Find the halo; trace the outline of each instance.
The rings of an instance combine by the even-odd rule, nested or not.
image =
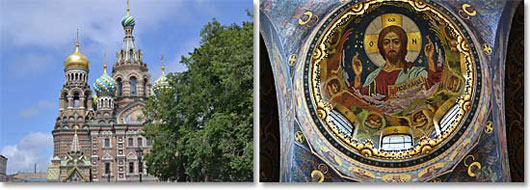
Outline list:
[[[401,27],[406,33],[408,38],[407,49],[407,54],[405,60],[409,62],[414,62],[420,53],[422,44],[422,37],[421,32],[415,22],[408,17],[401,14],[392,13],[381,15],[372,20],[366,29],[364,39],[364,49],[366,54],[372,63],[379,67],[383,66],[385,62],[384,58],[380,54],[378,48],[377,41],[380,33],[383,28],[393,25]]]

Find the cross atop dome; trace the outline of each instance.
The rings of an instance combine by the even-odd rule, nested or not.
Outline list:
[[[89,61],[87,57],[82,54],[81,53],[79,49],[80,45],[79,38],[79,28],[77,28],[76,35],[75,49],[74,53],[68,56],[67,57],[64,62],[65,69],[88,69],[89,65]]]
[[[162,75],[165,75],[165,70],[164,61],[164,57],[162,54],[161,59],[161,64],[162,62],[161,71]]]
[[[134,17],[130,16],[129,0],[127,0],[127,7],[126,16],[123,17],[121,21],[121,25],[125,28],[132,27],[134,27],[135,23],[135,21]]]

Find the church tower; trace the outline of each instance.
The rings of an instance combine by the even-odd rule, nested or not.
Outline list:
[[[116,62],[112,68],[112,74],[109,76],[106,71],[106,62],[104,65],[104,72],[102,76],[95,81],[94,88],[97,94],[97,107],[96,116],[90,129],[93,150],[91,158],[92,164],[98,166],[92,168],[92,177],[94,181],[139,181],[142,175],[146,180],[147,174],[144,165],[141,159],[140,153],[144,155],[149,152],[150,145],[150,141],[141,136],[144,121],[143,108],[145,107],[144,100],[150,96],[151,86],[151,77],[148,71],[147,65],[142,61],[143,54],[141,50],[137,48],[134,42],[133,30],[135,25],[135,19],[129,14],[129,1],[127,1],[127,11],[125,16],[121,19],[121,24],[125,32],[122,46],[116,55]]]
[[[117,84],[116,101],[118,105],[118,109],[125,109],[123,105],[131,105],[131,103],[139,102],[143,102],[145,98],[150,97],[151,85],[151,77],[148,71],[147,65],[143,61],[143,52],[137,48],[134,41],[133,31],[135,24],[135,18],[130,15],[129,8],[129,3],[127,0],[127,9],[126,16],[122,17],[121,24],[125,33],[123,40],[123,45],[116,55],[117,59],[116,64],[113,66],[112,75]],[[124,118],[118,117],[118,123],[128,122],[123,120]],[[135,117],[130,119],[136,119]]]
[[[114,96],[116,89],[116,84],[114,80],[111,76],[107,74],[107,65],[104,59],[104,71],[102,75],[96,80],[93,86],[97,96],[95,98],[96,102],[96,106],[95,123],[98,124],[113,124],[114,116]],[[106,59],[106,54],[104,57]]]
[[[123,149],[123,144],[117,143],[116,134],[116,130],[114,129],[115,119],[114,111],[115,107],[114,98],[114,94],[116,90],[116,84],[114,80],[107,72],[106,55],[104,55],[103,65],[104,69],[103,74],[97,79],[93,85],[96,95],[94,98],[96,103],[95,116],[90,125],[90,135],[92,139],[92,153],[90,158],[93,165],[92,170],[92,177],[93,181],[115,181],[117,173],[117,165],[114,159],[124,151],[117,152],[117,148]],[[122,147],[116,147],[118,144]]]
[[[78,123],[79,129],[77,132],[80,150],[86,154],[88,153],[90,147],[88,136],[89,127],[87,122],[91,119],[92,106],[91,91],[87,83],[89,71],[89,61],[87,57],[80,53],[79,33],[78,29],[74,53],[70,55],[65,59],[64,64],[65,82],[60,92],[60,106],[58,116],[52,133],[54,140],[54,155],[63,158],[69,152],[74,134],[74,126]]]

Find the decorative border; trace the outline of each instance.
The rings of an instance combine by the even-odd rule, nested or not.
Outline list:
[[[329,126],[324,126],[321,120],[325,120],[332,107],[323,102],[318,85],[320,81],[317,77],[319,74],[319,63],[327,54],[323,44],[337,26],[345,24],[345,20],[354,15],[360,15],[372,4],[384,2],[388,2],[388,0],[376,0],[374,1],[357,3],[351,2],[344,5],[328,18],[317,32],[318,38],[314,38],[306,57],[304,68],[304,93],[306,102],[311,116],[317,127],[324,137],[336,148],[349,157],[362,163],[375,166],[386,167],[407,167],[417,165],[433,158],[439,155],[452,146],[463,134],[467,129],[475,113],[479,99],[475,94],[480,93],[481,85],[481,72],[473,72],[481,70],[477,51],[473,44],[469,34],[466,30],[459,30],[464,27],[459,21],[456,25],[453,21],[457,21],[456,16],[449,14],[446,15],[439,12],[447,12],[447,9],[434,2],[427,0],[428,4],[419,0],[394,0],[394,2],[403,2],[411,4],[414,9],[418,11],[431,11],[447,22],[458,34],[458,50],[465,55],[466,67],[467,65],[465,87],[466,91],[464,95],[457,100],[463,114],[459,116],[456,121],[441,138],[422,140],[413,150],[399,153],[381,152],[375,149],[369,141],[360,143],[341,138],[343,144],[346,144],[358,152],[353,152],[343,146],[334,139],[334,135],[340,136],[341,135],[331,122],[325,122]],[[384,161],[368,158],[367,157],[388,159],[390,161]],[[403,160],[413,156],[420,156],[407,160]],[[328,129],[336,134],[329,134]],[[465,117],[465,122],[461,122]],[[311,92],[309,87],[311,83]]]

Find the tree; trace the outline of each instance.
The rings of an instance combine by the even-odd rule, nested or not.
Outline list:
[[[157,96],[146,101],[146,107],[144,113],[147,119],[143,135],[152,140],[152,147],[150,153],[145,156],[148,173],[152,174],[162,180],[177,181],[252,181],[253,177],[253,49],[253,22],[243,22],[241,26],[235,24],[229,25],[222,25],[214,19],[201,30],[200,47],[191,52],[188,57],[182,57],[181,63],[186,65],[189,70],[179,73],[172,73],[167,76],[171,87],[164,90]]]

